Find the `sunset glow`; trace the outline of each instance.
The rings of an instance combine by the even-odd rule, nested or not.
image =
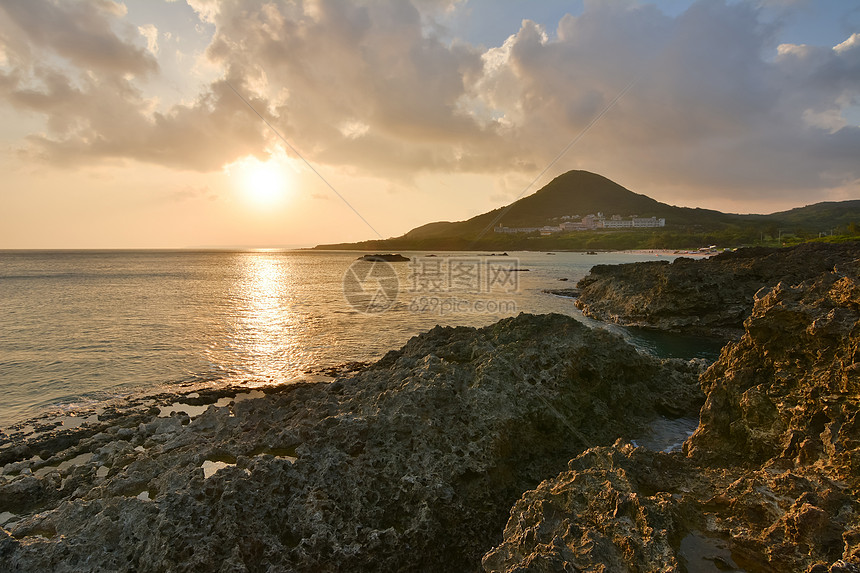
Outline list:
[[[860,0],[0,0],[0,533],[0,572],[341,571],[784,571],[860,573]]]
[[[860,65],[860,0],[773,1],[747,0],[493,1],[489,0],[296,2],[197,0],[30,0],[0,3],[0,214],[0,248],[285,247],[394,237],[435,221],[459,221],[507,205],[570,170],[588,170],[664,203],[740,213],[771,213],[814,203],[860,198],[860,90],[855,73]]]
[[[287,178],[284,167],[273,160],[262,162],[253,158],[241,161],[238,170],[238,184],[246,199],[254,205],[263,208],[275,206],[285,201],[289,192]]]

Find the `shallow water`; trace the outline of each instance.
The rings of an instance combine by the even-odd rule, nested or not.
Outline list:
[[[308,378],[307,371],[354,361],[371,361],[404,344],[411,337],[438,324],[483,326],[520,312],[559,312],[584,320],[569,299],[543,293],[543,289],[574,285],[594,265],[674,258],[663,255],[643,253],[610,253],[588,256],[578,253],[510,253],[511,257],[486,257],[471,253],[439,253],[439,257],[426,257],[427,253],[406,253],[414,262],[393,264],[394,279],[385,284],[396,284],[396,295],[385,312],[369,312],[360,304],[373,296],[373,275],[363,282],[345,282],[359,252],[278,251],[206,252],[178,251],[0,251],[0,387],[5,395],[0,405],[0,428],[59,409],[69,413],[61,420],[65,428],[87,422],[70,414],[114,397],[142,392],[172,391],[224,385],[240,385],[250,388]],[[658,355],[697,355],[703,351],[698,341],[685,349],[682,337],[655,340],[611,326],[639,346]],[[363,300],[344,292],[358,284],[369,293]],[[521,272],[497,275],[505,265]]]
[[[632,441],[634,446],[640,446],[655,451],[660,451],[668,453],[680,450],[684,443],[694,432],[698,426],[699,422],[698,418],[687,417],[672,419],[661,417],[651,422],[644,435]]]
[[[675,334],[639,328],[625,328],[626,337],[631,343],[644,350],[662,357],[685,358],[700,358],[712,361],[718,357],[722,348],[726,344],[725,340],[698,336],[680,336]]]
[[[744,569],[735,562],[741,558],[732,549],[731,542],[721,539],[704,535],[695,531],[686,535],[681,541],[679,553],[680,560],[688,573],[764,573],[771,570],[756,567],[754,562],[748,563]]]
[[[93,454],[88,452],[79,455],[71,459],[59,463],[55,465],[46,465],[33,472],[38,477],[42,477],[53,471],[57,471],[62,472],[70,468],[78,465],[82,465],[92,460]]]

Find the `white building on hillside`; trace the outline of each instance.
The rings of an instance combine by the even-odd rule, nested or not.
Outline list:
[[[654,217],[646,218],[641,218],[637,217],[632,219],[633,227],[640,228],[652,228],[665,227],[665,218],[659,218]]]

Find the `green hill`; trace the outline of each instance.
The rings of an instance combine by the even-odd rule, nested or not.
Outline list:
[[[709,210],[684,208],[664,204],[644,195],[635,193],[602,176],[585,171],[570,171],[557,177],[540,190],[509,205],[461,222],[443,222],[431,223],[409,231],[402,238],[417,240],[430,238],[457,237],[477,238],[481,234],[491,233],[493,227],[499,224],[509,227],[530,227],[547,225],[555,218],[577,215],[584,216],[601,212],[608,215],[651,217],[664,217],[670,227],[687,226],[700,226],[711,227],[732,222],[737,216]]]
[[[831,230],[836,227],[844,227],[853,223],[860,224],[860,220],[857,215],[860,210],[860,200],[850,200],[838,202],[823,202],[787,211],[774,213],[765,217],[786,227],[802,227],[811,230],[817,229],[821,232]]]
[[[319,246],[320,249],[389,249],[414,250],[503,249],[688,248],[701,245],[719,243],[725,246],[736,246],[793,236],[814,237],[837,228],[844,232],[849,226],[854,230],[860,222],[860,200],[818,204],[769,215],[739,215],[704,209],[672,206],[631,191],[605,177],[585,171],[576,170],[560,175],[538,191],[507,206],[458,222],[434,222],[413,229],[402,236],[385,240]],[[600,212],[608,217],[614,215],[664,218],[667,226],[657,229],[575,231],[540,237],[538,233],[509,235],[494,232],[494,227],[501,225],[508,227],[536,227],[559,224],[564,216],[581,217]]]

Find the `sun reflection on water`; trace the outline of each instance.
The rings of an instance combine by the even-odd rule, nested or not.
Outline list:
[[[289,382],[300,373],[307,359],[298,342],[302,326],[300,318],[293,310],[295,291],[288,259],[275,252],[248,252],[237,261],[237,271],[231,291],[235,312],[232,337],[235,362],[232,368],[246,378],[243,382],[251,385]]]

